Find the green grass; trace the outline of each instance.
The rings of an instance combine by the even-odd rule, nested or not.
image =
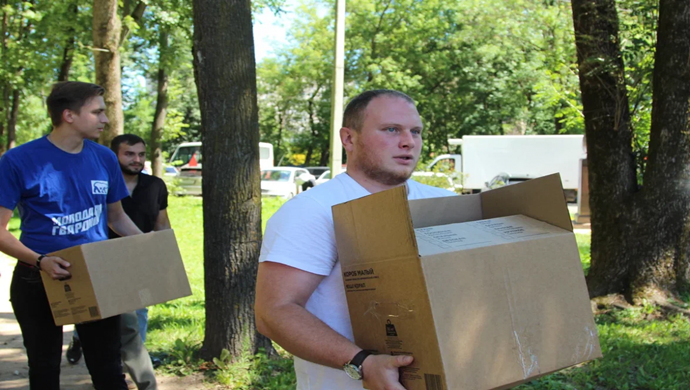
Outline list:
[[[205,319],[203,257],[203,220],[202,197],[170,197],[168,212],[178,243],[192,289],[193,296],[152,307],[149,313],[149,327],[146,344],[151,353],[163,359],[166,364],[160,369],[164,372],[185,375],[206,366],[194,356],[203,342]],[[294,383],[294,374],[292,370],[292,361],[283,350],[280,359],[267,359],[265,355],[253,356],[246,354],[233,365],[218,361],[223,368],[215,371],[215,381],[237,388],[277,388],[273,384]],[[262,210],[262,231],[270,216],[283,204],[285,200],[274,198],[264,198]]]
[[[614,309],[595,316],[604,358],[558,372],[517,387],[521,390],[559,390],[564,389],[623,390],[634,389],[657,390],[678,390],[690,388],[690,321],[680,316],[665,317],[653,305],[623,310]],[[164,358],[165,364],[158,372],[184,375],[197,371],[208,372],[208,380],[225,385],[232,389],[294,389],[295,379],[289,354],[279,348],[280,359],[268,359],[263,353],[256,356],[245,353],[236,363],[230,363],[229,358],[219,359],[213,364],[200,362],[194,355],[203,341],[204,323],[203,252],[202,199],[195,197],[170,197],[169,212],[192,287],[193,296],[156,306],[151,309],[147,346],[152,353]],[[590,234],[575,234],[585,273],[590,269]],[[283,201],[278,199],[264,199],[262,214],[263,227],[270,216],[282,205]],[[10,222],[10,230],[17,235],[20,222],[14,217]],[[690,300],[688,295],[685,304]]]

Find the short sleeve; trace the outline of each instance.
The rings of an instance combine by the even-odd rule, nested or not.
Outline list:
[[[18,170],[11,160],[11,156],[9,152],[0,158],[0,206],[7,208],[7,209],[14,210],[21,199],[23,183]]]
[[[167,209],[168,205],[168,192],[167,187],[164,181],[159,179],[160,185],[159,197],[158,202],[159,206],[159,210],[163,210]]]
[[[267,224],[259,260],[261,262],[267,261],[279,263],[318,275],[329,275],[337,261],[337,251],[335,241],[335,235],[330,207],[326,207],[304,193],[285,203],[269,220]]]
[[[115,155],[112,151],[108,150],[104,155],[106,166],[108,171],[109,181],[109,188],[106,203],[111,204],[117,202],[129,195],[119,164]]]

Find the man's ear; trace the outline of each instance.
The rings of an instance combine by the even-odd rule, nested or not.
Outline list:
[[[68,109],[64,109],[62,113],[62,121],[70,124],[74,122],[75,118],[74,119],[75,114],[72,110]]]
[[[343,147],[347,152],[352,152],[354,143],[357,135],[356,131],[350,128],[342,127],[340,130],[340,136]]]

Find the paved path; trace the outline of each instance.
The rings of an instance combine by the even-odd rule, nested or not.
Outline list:
[[[0,389],[28,390],[28,370],[27,361],[20,330],[13,313],[9,298],[9,290],[12,274],[16,261],[0,253],[0,385]],[[70,365],[63,356],[61,367],[61,390],[94,390],[83,359],[76,365]],[[197,390],[213,388],[209,385],[204,385],[202,376],[193,376],[181,378],[177,377],[164,377],[158,376],[158,390]],[[63,327],[64,352],[73,333],[73,325]]]

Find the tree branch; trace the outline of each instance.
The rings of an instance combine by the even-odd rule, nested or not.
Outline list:
[[[140,0],[137,4],[135,8],[129,16],[139,25],[147,6],[147,4]],[[124,42],[129,34],[130,30],[126,25],[123,25],[121,33],[120,42],[119,42],[121,46]],[[129,8],[129,1],[126,7]]]

